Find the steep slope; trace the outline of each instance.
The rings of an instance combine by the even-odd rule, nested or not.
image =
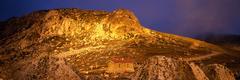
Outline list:
[[[204,73],[200,67],[193,66],[192,63],[200,63],[204,60],[211,60],[211,57],[222,55],[228,52],[220,47],[197,40],[165,33],[157,32],[143,27],[131,11],[123,9],[119,9],[112,12],[88,10],[72,9],[56,9],[54,10],[44,10],[35,12],[19,18],[13,18],[1,23],[1,30],[0,34],[1,38],[0,45],[0,78],[7,79],[64,79],[62,80],[69,79],[180,79],[184,80],[195,79],[199,80],[204,79],[208,79],[208,75],[213,74],[212,72]],[[112,67],[120,71],[114,72],[115,71],[106,72],[106,70],[111,70]],[[225,76],[233,77],[231,71],[225,71],[230,74]],[[206,62],[203,66],[211,64]]]

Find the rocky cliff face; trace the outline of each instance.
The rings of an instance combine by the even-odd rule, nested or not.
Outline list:
[[[72,9],[56,9],[54,10],[46,10],[34,12],[19,18],[13,18],[1,23],[0,26],[0,34],[1,38],[0,45],[0,79],[17,79],[21,80],[30,79],[59,79],[64,80],[69,79],[73,80],[86,79],[107,79],[112,80],[112,79],[153,80],[209,80],[213,79],[220,80],[234,80],[234,75],[232,71],[220,64],[229,63],[227,62],[220,62],[215,60],[228,52],[220,47],[197,40],[165,33],[157,32],[143,27],[131,11],[123,9],[119,9],[112,12],[88,10]],[[125,57],[133,59],[133,61],[127,64],[134,64],[134,72],[125,72],[107,73],[106,71],[109,67],[108,63],[112,61],[112,57],[121,57],[122,63],[115,63],[127,66],[124,62]],[[238,62],[238,58],[230,56],[230,58]],[[115,67],[120,69],[123,67]],[[234,66],[234,71],[236,66]]]

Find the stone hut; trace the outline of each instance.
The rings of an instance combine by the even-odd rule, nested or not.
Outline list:
[[[109,62],[108,61],[108,66],[106,72],[109,73],[121,73],[130,72],[134,72],[134,63],[133,59],[132,59],[129,57],[122,57],[114,56],[114,58],[113,56]]]

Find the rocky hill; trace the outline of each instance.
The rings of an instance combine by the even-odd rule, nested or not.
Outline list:
[[[75,80],[84,79],[90,80],[94,79],[110,80],[114,79],[151,80],[234,80],[239,74],[239,64],[240,62],[239,53],[230,52],[218,46],[201,41],[185,37],[154,31],[143,27],[138,21],[133,12],[123,9],[119,9],[112,12],[90,10],[70,9],[56,9],[52,10],[45,10],[34,12],[18,18],[12,18],[6,21],[0,23],[0,79],[15,79],[19,80],[32,79]]]

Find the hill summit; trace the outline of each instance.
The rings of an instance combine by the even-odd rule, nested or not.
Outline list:
[[[46,11],[41,11],[35,12],[20,18],[20,20],[18,19],[14,19],[9,21],[13,21],[15,25],[21,25],[21,24],[25,25],[20,27],[25,29],[29,28],[29,31],[35,32],[41,35],[42,36],[72,36],[70,37],[86,36],[94,38],[104,39],[107,38],[123,38],[127,36],[123,36],[132,33],[138,33],[143,32],[143,30],[137,19],[131,11],[123,9],[116,10],[112,13],[104,11],[83,10],[75,9],[58,9],[54,10]],[[13,29],[18,29],[19,27],[14,25]],[[5,32],[5,34],[7,33],[9,32]],[[4,35],[3,32],[2,35]]]
[[[12,18],[6,21],[0,23],[0,35],[1,39],[0,44],[0,79],[64,79],[78,80],[81,79],[129,79],[138,80],[147,79],[154,80],[158,79],[163,80],[167,79],[176,80],[191,80],[195,79],[200,80],[204,80],[215,79],[224,80],[228,79],[233,80],[238,71],[237,66],[231,66],[230,69],[222,64],[237,64],[238,59],[228,55],[227,57],[235,60],[230,62],[218,60],[218,58],[226,57],[228,51],[221,47],[201,41],[185,37],[159,32],[145,28],[139,22],[133,12],[125,9],[118,9],[112,12],[96,10],[83,10],[74,8],[72,9],[63,9],[43,10],[34,12],[18,18]]]

